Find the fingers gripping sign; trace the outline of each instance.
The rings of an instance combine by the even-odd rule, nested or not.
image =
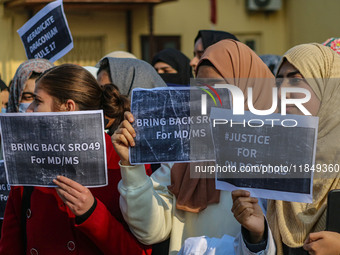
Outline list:
[[[234,216],[239,223],[250,232],[251,243],[257,243],[261,241],[263,237],[265,229],[265,222],[263,213],[261,208],[258,203],[258,199],[256,198],[250,197],[250,193],[248,191],[240,190],[236,190],[232,192],[233,205],[231,211],[233,212]]]
[[[131,112],[125,112],[124,117],[126,118],[125,119],[119,126],[112,137],[112,142],[115,149],[119,156],[120,156],[122,165],[130,165],[129,158],[129,146],[135,146],[135,142],[134,139],[136,135],[135,131],[131,124],[132,123],[134,122],[134,118]]]
[[[340,234],[335,232],[327,231],[322,231],[320,232],[310,233],[307,238],[303,246],[304,249],[310,253],[308,254],[319,255],[339,255],[340,253]]]
[[[94,202],[94,197],[89,189],[74,181],[66,177],[62,176],[58,176],[57,178],[52,181],[58,186],[56,190],[58,194],[63,201],[76,216],[80,216],[87,212],[92,206]]]

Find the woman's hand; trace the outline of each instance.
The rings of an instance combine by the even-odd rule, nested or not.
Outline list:
[[[264,233],[265,229],[265,225],[264,216],[261,208],[258,203],[258,199],[256,198],[250,197],[250,193],[248,191],[240,190],[236,190],[232,192],[233,205],[231,211],[233,212],[234,216],[239,223],[250,232],[250,243],[258,243],[262,240]]]
[[[134,145],[135,147],[134,137],[136,137],[136,134],[134,129],[131,124],[134,120],[134,118],[131,112],[125,112],[124,115],[125,119],[119,126],[113,135],[111,139],[114,147],[116,151],[120,157],[122,166],[123,165],[130,165],[129,158],[129,146],[133,147]]]
[[[87,212],[92,206],[94,202],[94,197],[89,189],[74,181],[66,177],[62,176],[58,176],[57,178],[52,181],[58,186],[56,190],[59,196],[63,201],[76,216],[80,216]]]
[[[327,231],[322,231],[320,232],[310,233],[305,242],[303,248],[311,254],[314,255],[339,255],[340,253],[340,234],[335,232]]]

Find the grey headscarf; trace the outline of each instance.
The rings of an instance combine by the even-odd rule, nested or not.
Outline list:
[[[49,61],[45,59],[31,59],[22,63],[18,68],[13,79],[13,82],[10,91],[9,99],[7,108],[7,112],[19,112],[19,106],[25,86],[26,81],[28,80],[32,73],[32,72],[41,73],[55,66]]]
[[[164,87],[168,86],[165,83],[152,66],[146,62],[138,59],[120,58],[116,58],[106,57],[100,61],[100,65],[105,61],[109,63],[109,67],[110,71],[109,75],[111,78],[112,83],[118,87],[121,94],[125,95],[130,96],[132,89],[139,87],[142,88],[147,88]]]

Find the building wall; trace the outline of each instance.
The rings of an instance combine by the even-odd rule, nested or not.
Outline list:
[[[299,44],[313,42],[321,43],[332,37],[340,37],[340,32],[338,24],[338,20],[340,7],[340,0],[286,0],[287,4],[286,17],[288,25],[287,37],[289,38],[288,45],[290,47]]]
[[[181,35],[181,50],[191,59],[193,48],[193,42],[198,30],[205,29],[225,30],[235,34],[242,41],[252,38],[257,42],[257,54],[282,54],[289,48],[297,44],[314,41],[322,42],[331,37],[339,36],[338,28],[335,24],[337,20],[340,1],[336,0],[282,0],[283,4],[281,10],[270,13],[256,12],[251,13],[247,11],[246,0],[217,0],[217,24],[213,27],[209,20],[210,16],[209,0],[179,0],[175,2],[169,2],[154,6],[154,35]],[[57,64],[67,61],[71,61],[82,65],[94,65],[99,58],[108,53],[115,50],[127,50],[126,23],[126,11],[70,11],[66,10],[66,15],[72,34],[75,39],[75,48],[67,56],[56,63]],[[0,7],[0,30],[3,34],[0,38],[0,73],[7,84],[13,76],[17,68],[26,58],[22,43],[16,31],[29,19],[28,11],[6,10],[1,2]],[[132,53],[141,58],[141,43],[140,36],[149,34],[149,13],[147,7],[139,7],[132,10]],[[93,53],[93,45],[98,45],[96,41],[86,46],[86,38],[93,38],[100,41],[100,47]],[[80,50],[77,43],[83,45]]]
[[[74,39],[81,38],[84,40],[75,40],[74,47],[70,53],[77,52],[70,58],[68,57],[69,53],[57,63],[70,62],[82,65],[90,65],[94,66],[101,57],[115,50],[126,50],[126,37],[125,33],[126,29],[125,18],[125,13],[117,11],[98,12],[82,11],[69,11],[65,11],[71,33]],[[96,38],[100,39],[102,46],[96,45],[95,50],[91,42],[91,38]],[[77,43],[81,43],[81,50],[77,49]]]
[[[26,58],[24,50],[22,44],[21,40],[16,31],[21,25],[25,23],[27,16],[25,13],[15,13],[9,10],[5,10],[1,4],[0,6],[0,29],[1,33],[0,44],[0,73],[3,80],[8,84],[10,80],[13,76],[17,68],[20,64]]]
[[[75,39],[74,49],[63,58],[54,63],[59,64],[65,62],[70,62],[82,65],[95,65],[100,58],[111,51],[118,50],[126,50],[126,35],[125,12],[115,11],[96,12],[84,11],[66,11],[65,12],[72,35]],[[7,85],[13,77],[18,66],[27,59],[25,53],[23,45],[17,31],[29,18],[27,11],[16,11],[5,9],[0,4],[0,30],[2,33],[0,40],[0,74]],[[92,38],[100,38],[102,43],[102,47],[98,47],[94,54],[90,43],[88,46],[86,40],[76,40],[77,39],[85,39]],[[83,47],[79,50],[76,43],[80,41]]]
[[[214,27],[210,22],[210,11],[209,0],[178,0],[180,1],[166,3],[159,5],[155,8],[155,34],[159,35],[163,34],[170,35],[180,34],[182,38],[182,50],[188,57],[192,57],[193,47],[193,41],[197,34],[198,30],[203,29],[212,29],[228,31],[238,36],[240,40],[254,38],[258,40],[258,54],[282,54],[286,49],[287,42],[285,38],[286,24],[285,20],[284,5],[280,11],[274,12],[267,14],[260,12],[248,13],[245,0],[217,0],[217,23]]]
[[[137,58],[141,58],[142,55],[141,50],[141,43],[140,36],[143,35],[148,35],[149,33],[149,15],[148,8],[146,7],[140,7],[142,8],[137,8],[132,11],[132,52]]]

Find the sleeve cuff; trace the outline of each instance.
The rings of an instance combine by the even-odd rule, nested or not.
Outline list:
[[[94,199],[94,202],[92,206],[87,212],[82,215],[78,216],[75,217],[75,223],[78,225],[82,224],[84,222],[91,216],[95,209],[97,205],[97,201],[95,197]]]
[[[121,165],[121,162],[119,162],[120,170],[121,168],[122,183],[123,187],[127,188],[128,189],[135,189],[139,188],[149,181],[149,178],[146,173],[144,165],[139,165],[129,166]]]
[[[241,232],[243,237],[244,242],[246,246],[251,252],[256,253],[266,249],[267,245],[268,233],[268,228],[266,220],[265,223],[265,229],[264,233],[263,238],[259,243],[250,243],[249,240],[249,231],[242,226],[241,228]]]

